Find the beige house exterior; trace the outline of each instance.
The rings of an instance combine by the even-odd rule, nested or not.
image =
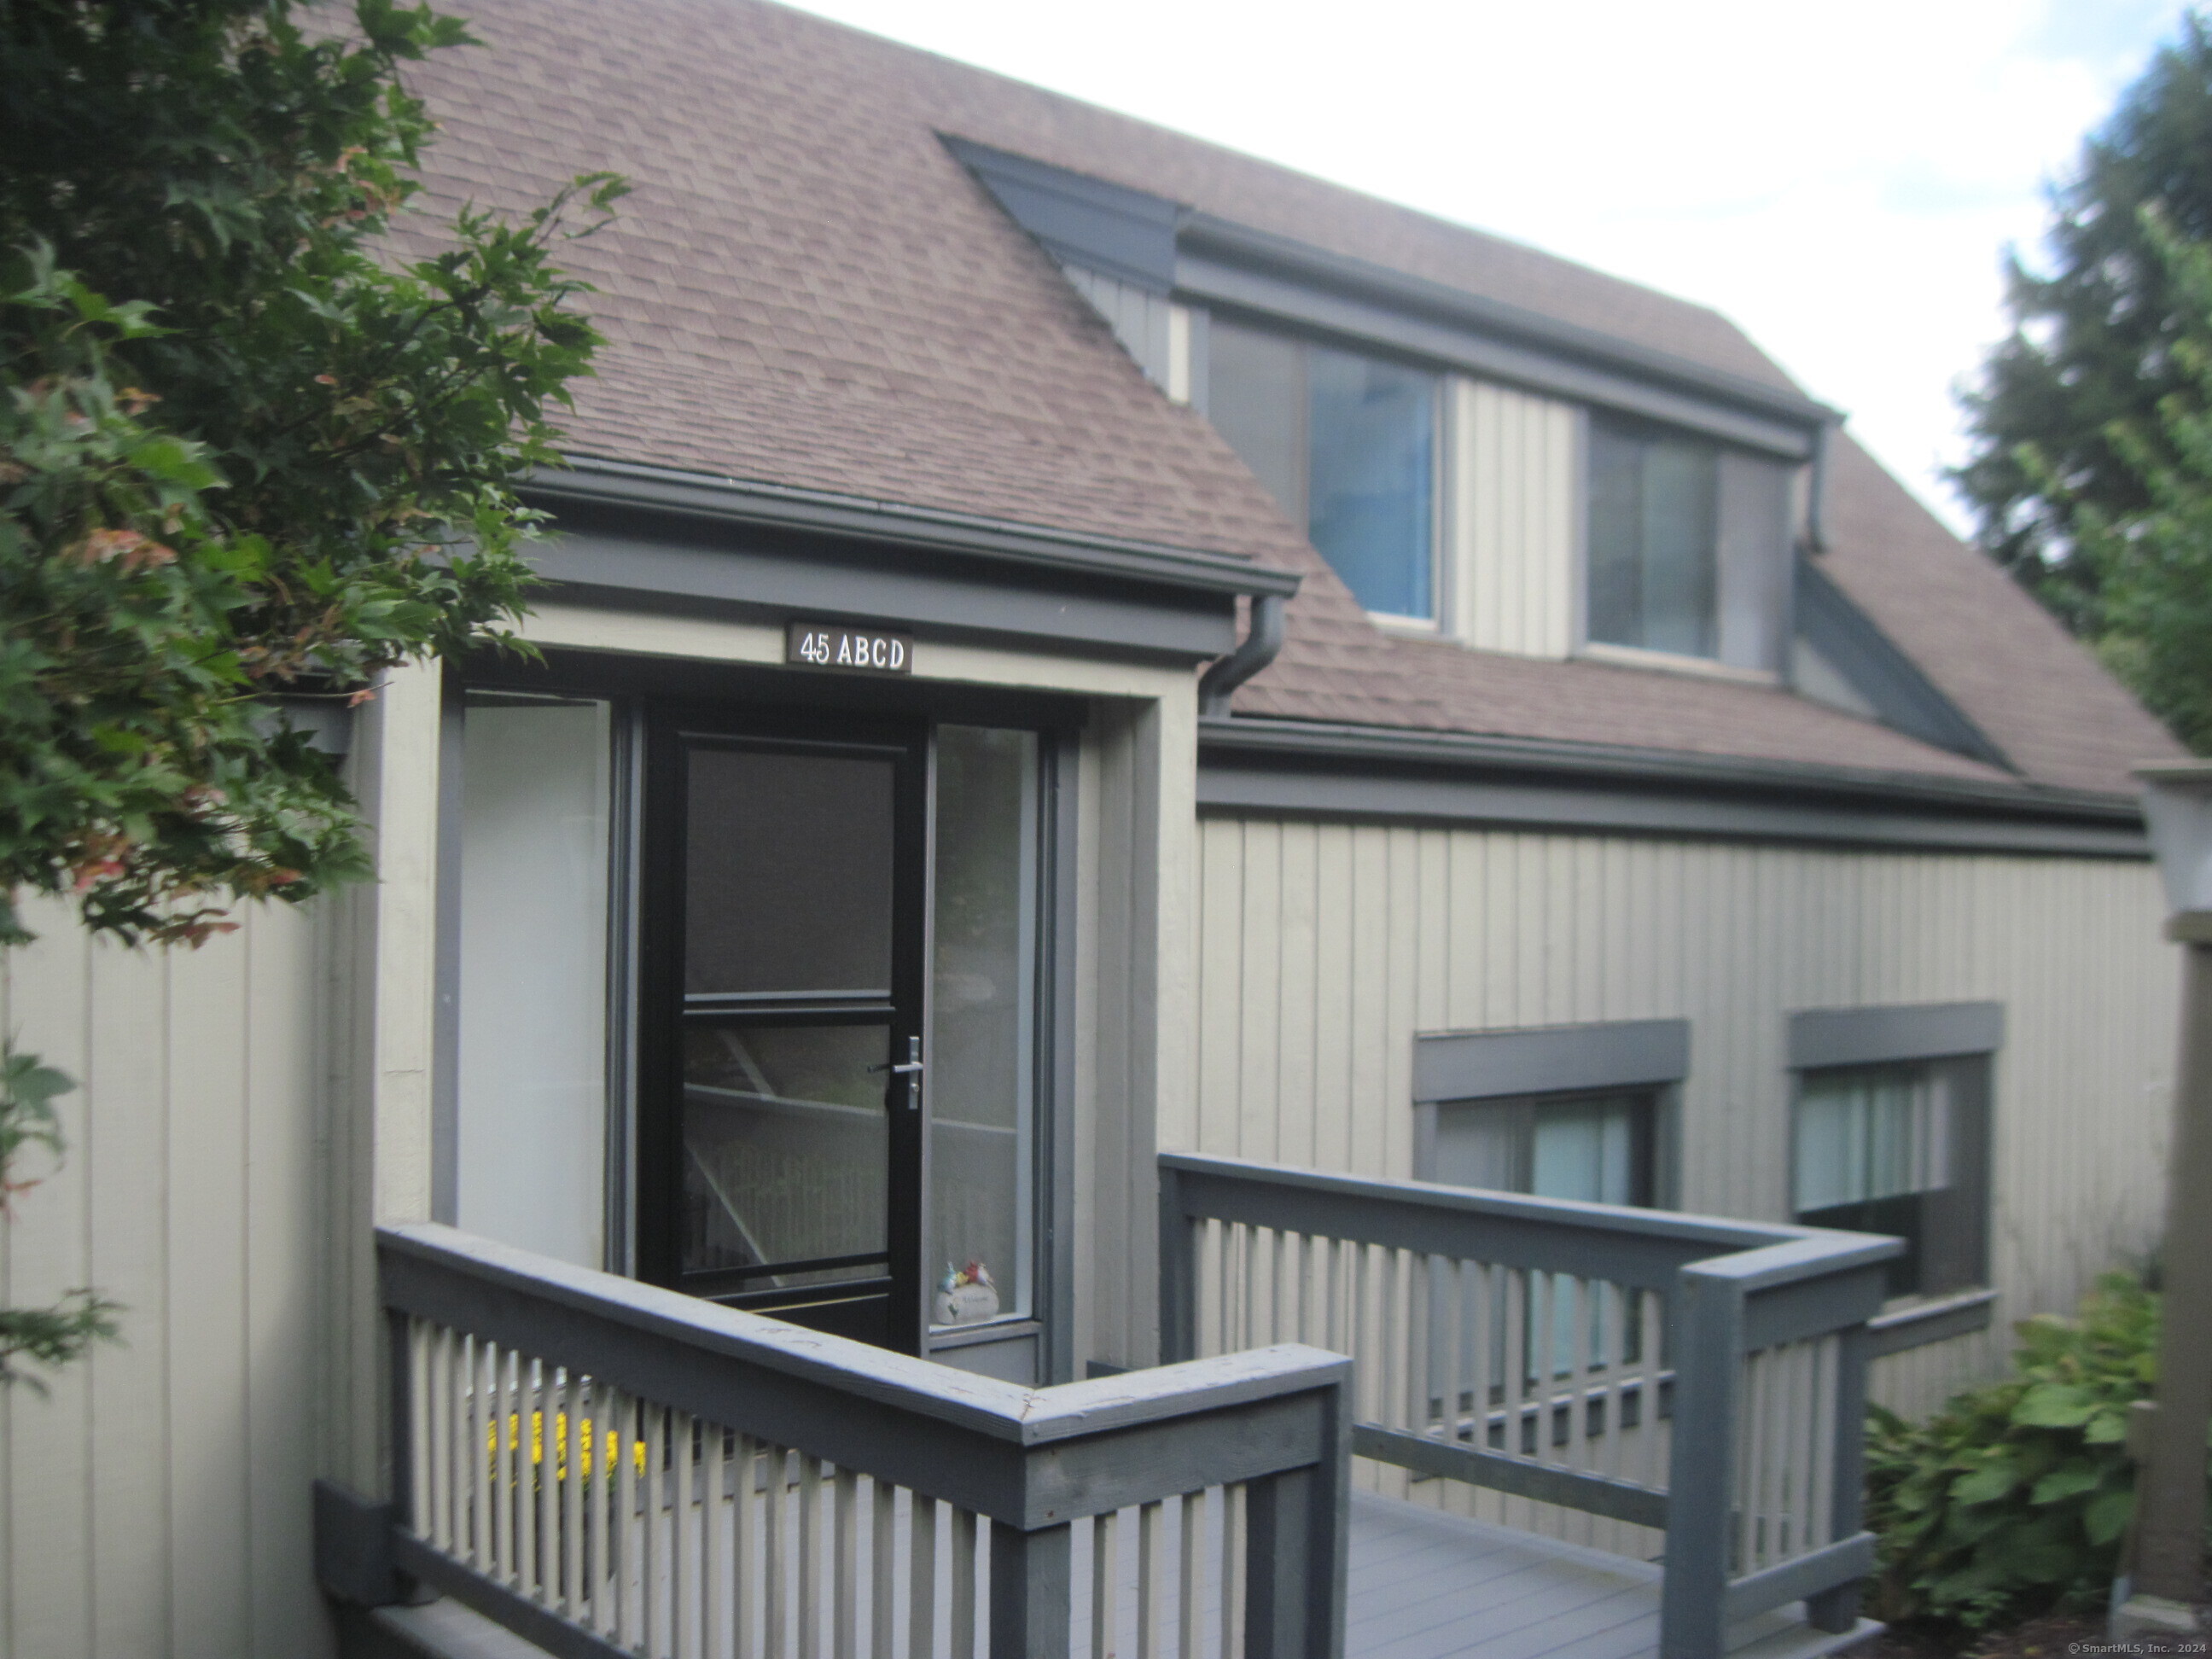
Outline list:
[[[950,936],[948,731],[1024,734],[1020,1050],[1006,1320],[971,1331],[926,1312],[951,1200],[921,1182],[867,1264],[890,1348],[1030,1389],[1163,1358],[1161,1155],[1187,1152],[1331,1176],[1450,1184],[1452,1126],[1596,1100],[1635,1136],[1638,1186],[1533,1196],[1787,1227],[1808,1209],[1805,1098],[1835,1071],[1913,1079],[1956,1061],[1980,1082],[1907,1113],[1923,1189],[1979,1194],[1966,1279],[1890,1297],[1869,1322],[1870,1396],[1911,1414],[2002,1367],[2013,1321],[2069,1307],[2095,1274],[2155,1248],[2179,984],[2127,767],[2173,744],[2019,592],[1949,537],[1748,342],[1711,313],[1189,140],[763,4],[496,5],[475,21],[490,46],[425,72],[445,125],[431,195],[514,205],[581,167],[615,167],[640,183],[621,228],[577,251],[611,343],[574,422],[574,472],[541,480],[548,587],[526,627],[546,667],[474,661],[398,673],[338,737],[377,849],[376,884],[167,956],[89,945],[58,908],[0,963],[5,1030],[81,1082],[61,1103],[68,1158],[19,1200],[0,1249],[0,1299],[28,1305],[88,1284],[125,1305],[123,1341],[0,1403],[0,1656],[371,1653],[317,1585],[313,1482],[393,1491],[391,1334],[377,1228],[508,1216],[550,1192],[469,1148],[531,1142],[525,1109],[468,1080],[486,1000],[528,966],[471,947],[461,920],[486,867],[461,859],[486,709],[605,709],[587,897],[551,864],[527,871],[550,940],[598,904],[586,1133],[532,1149],[586,1184],[561,1221],[596,1257],[567,1264],[678,1289],[775,1267],[769,1249],[700,1267],[666,1206],[706,1156],[685,1113],[684,1019],[757,1017],[653,985],[670,867],[715,840],[655,794],[676,751],[842,753],[895,726],[918,760],[915,962]],[[1415,617],[1362,602],[1352,561],[1231,428],[1237,330],[1305,363],[1377,363],[1429,398]],[[1709,457],[1711,647],[1656,649],[1612,635],[1592,470],[1607,442]],[[827,1030],[872,1018],[935,1065],[960,985],[940,951],[917,993],[786,1002]],[[1369,1487],[1634,1554],[1559,1507],[1363,1462]],[[1576,1071],[1565,1087],[1433,1082],[1455,1066],[1526,1063],[1565,1029],[1574,1052],[1671,1042],[1672,1070]],[[793,626],[819,621],[905,641],[911,672],[865,679],[795,659]],[[804,1322],[830,1316],[729,1280],[707,1293]],[[1330,461],[1316,441],[1297,490],[1313,507]],[[950,1105],[916,1091],[904,1106],[933,1134]]]

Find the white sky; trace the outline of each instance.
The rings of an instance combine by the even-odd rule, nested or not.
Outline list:
[[[2008,241],[2031,250],[2046,220],[2041,191],[2177,23],[2179,0],[1862,0],[1848,8],[1766,0],[1364,0],[1324,6],[1301,0],[1118,0],[1110,8],[1022,0],[800,0],[803,9],[1168,125],[1713,306],[1735,319],[1815,395],[1848,411],[1853,431],[1956,526],[1966,522],[1937,473],[1962,453],[1950,388],[2003,332],[1999,257]]]

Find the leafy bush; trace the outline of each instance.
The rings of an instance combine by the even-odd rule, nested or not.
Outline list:
[[[2134,1469],[2124,1447],[2131,1402],[2148,1395],[2154,1378],[2160,1298],[2131,1275],[2103,1276],[2073,1321],[2044,1314],[2019,1323],[2014,1376],[1958,1395],[1924,1424],[1912,1425],[1880,1407],[1871,1407],[1868,1455],[1869,1525],[1881,1540],[1874,1613],[1889,1620],[1922,1619],[1977,1629],[2060,1605],[2088,1606],[2107,1595],[2132,1507]]]

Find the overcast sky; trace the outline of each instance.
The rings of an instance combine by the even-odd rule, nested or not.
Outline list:
[[[1849,9],[1757,0],[1586,0],[1576,4],[1419,0],[1121,0],[1109,7],[1014,0],[803,0],[803,9],[1121,110],[1714,306],[1734,319],[1815,395],[1848,411],[1852,429],[1954,526],[1966,521],[1937,474],[1961,453],[1950,387],[2003,332],[1999,259],[2008,241],[2031,252],[2046,218],[2041,191],[2177,23],[2178,0],[1863,0]]]

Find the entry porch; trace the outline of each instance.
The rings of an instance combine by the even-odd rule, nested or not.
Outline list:
[[[1024,1656],[1440,1659],[1448,1655],[1814,1656],[1864,1638],[1855,1586],[1873,1563],[1856,1509],[1867,1318],[1879,1307],[1888,1240],[1167,1156],[1161,1158],[1162,1366],[1029,1389],[574,1267],[434,1226],[384,1229],[379,1249],[393,1354],[395,1496],[378,1504],[327,1486],[319,1492],[319,1562],[362,1653],[911,1659]]]

